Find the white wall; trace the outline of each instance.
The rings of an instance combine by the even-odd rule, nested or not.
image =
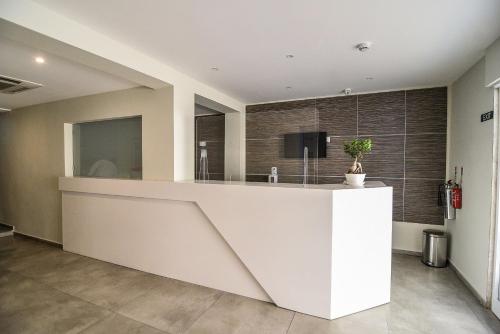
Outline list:
[[[34,2],[27,0],[2,0],[0,4],[0,33],[11,39],[33,43],[45,51],[80,62],[103,71],[112,71],[113,75],[122,76],[131,81],[154,86],[158,85],[158,81],[174,86],[174,143],[175,149],[174,176],[175,180],[194,179],[194,95],[198,94],[239,112],[244,112],[245,105],[241,102],[212,87],[194,79],[125,44],[120,43],[81,24],[69,19]],[[158,80],[146,80],[148,76]],[[37,33],[30,35],[30,31]]]
[[[483,58],[454,83],[451,90],[452,96],[450,157],[449,168],[450,176],[454,166],[464,166],[463,187],[463,208],[457,211],[456,220],[448,220],[446,225],[451,238],[449,259],[482,299],[487,300],[487,289],[489,258],[489,237],[491,221],[492,182],[493,166],[493,137],[494,121],[480,123],[480,115],[485,112],[493,110],[494,98],[494,89],[485,87],[485,59]]]
[[[237,113],[233,112],[225,114],[225,180],[241,181],[245,179],[245,167],[246,153],[245,155],[246,143],[245,124],[246,120],[244,111]]]
[[[65,124],[85,121],[142,115],[142,134],[143,178],[147,180],[172,180],[174,172],[173,159],[173,131],[172,88],[167,87],[157,90],[146,88],[137,88],[71,99],[23,108],[0,114],[0,214],[7,224],[14,225],[19,232],[56,242],[61,242],[61,199],[57,184],[58,177],[65,175]]]
[[[439,225],[424,224],[393,221],[392,242],[392,249],[396,251],[401,251],[413,253],[422,253],[422,234],[423,230],[428,229],[432,229],[445,230],[445,226]]]

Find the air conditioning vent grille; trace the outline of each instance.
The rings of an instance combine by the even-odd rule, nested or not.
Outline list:
[[[22,92],[28,90],[34,89],[43,86],[37,83],[19,79],[9,77],[0,75],[0,93],[9,94],[14,94]]]

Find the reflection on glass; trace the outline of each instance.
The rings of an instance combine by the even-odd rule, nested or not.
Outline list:
[[[200,156],[199,167],[198,180],[206,181],[210,179],[209,175],[208,166],[208,154],[207,150],[206,143],[205,141],[201,141],[199,144]]]
[[[104,178],[142,179],[142,117],[136,117],[90,122],[73,124],[73,148],[74,176]]]

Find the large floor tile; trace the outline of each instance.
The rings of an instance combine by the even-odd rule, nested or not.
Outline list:
[[[172,334],[183,333],[211,306],[215,303],[222,293],[216,290],[167,278],[161,278],[161,283],[157,286],[122,307],[117,312],[121,314]]]
[[[376,308],[333,320],[331,321],[302,314],[296,313],[289,330],[287,334],[307,334],[311,333],[320,334],[363,334],[367,333],[374,334],[388,334],[387,317],[387,306],[381,306]]]
[[[50,248],[48,249],[43,249],[32,254],[17,258],[12,259],[9,263],[5,265],[5,268],[20,273],[25,276],[32,278],[37,278],[53,272],[61,267],[79,259],[81,256],[71,253],[62,251],[60,249]]]
[[[75,297],[66,294],[15,273],[11,272],[3,274],[0,280],[0,333],[77,333],[110,314],[109,311]]]
[[[171,279],[160,277],[74,254],[66,253],[59,249],[31,240],[8,237],[0,239],[0,333],[132,333],[153,334],[163,332],[171,334],[184,333],[194,334],[201,333],[288,333],[334,333],[449,334],[487,334],[500,333],[500,323],[490,311],[484,309],[450,268],[439,269],[424,266],[418,257],[394,254],[392,259],[393,267],[392,276],[391,303],[382,306],[330,321],[282,309],[271,304]]]
[[[18,263],[24,259],[33,255],[39,254],[48,251],[58,250],[56,248],[43,243],[21,238],[6,237],[2,237],[0,240],[0,267],[7,267]]]
[[[44,275],[38,276],[41,281],[60,290],[109,309],[114,310],[118,308],[148,291],[154,285],[157,280],[156,276],[135,270],[92,259],[81,257],[81,258]]]
[[[117,314],[113,314],[98,322],[81,332],[83,334],[107,334],[111,333],[128,334],[160,334],[165,332],[159,330],[139,322]]]
[[[292,319],[294,312],[277,307],[269,303],[264,302],[231,294],[224,294],[207,312],[200,317],[187,333],[192,334],[226,333],[249,334],[253,333],[266,334],[266,333],[273,334],[286,333]]]

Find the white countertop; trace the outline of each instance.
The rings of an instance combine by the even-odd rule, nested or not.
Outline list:
[[[115,184],[121,184],[125,183],[132,184],[156,184],[154,185],[183,184],[210,185],[247,186],[252,187],[279,188],[300,189],[323,190],[338,190],[355,189],[374,188],[387,187],[382,181],[366,181],[364,186],[354,186],[343,184],[311,184],[277,183],[256,182],[236,181],[219,181],[215,180],[203,181],[196,180],[176,181],[157,181],[141,180],[119,179],[94,178],[80,177],[61,177],[62,187],[60,185],[60,190],[67,190],[64,185],[74,184],[108,184],[111,182]]]
[[[176,181],[176,183],[185,183],[208,184],[231,185],[248,186],[269,187],[292,188],[320,189],[331,190],[351,189],[370,188],[387,187],[384,183],[380,181],[366,181],[364,186],[353,186],[345,184],[340,183],[334,184],[311,184],[303,185],[305,184],[285,183],[275,183],[257,182],[235,181],[219,181],[213,180],[205,181],[195,180],[197,181],[190,180],[192,181]]]

